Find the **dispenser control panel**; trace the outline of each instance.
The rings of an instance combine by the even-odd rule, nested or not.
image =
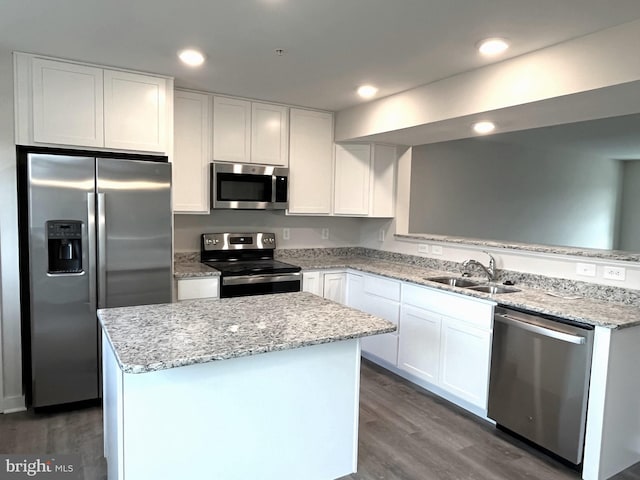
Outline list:
[[[51,220],[46,222],[46,228],[48,255],[48,274],[58,274],[79,273],[83,272],[82,259],[82,222],[70,220]]]

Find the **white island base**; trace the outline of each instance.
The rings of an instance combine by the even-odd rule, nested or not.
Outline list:
[[[103,336],[104,444],[109,480],[206,480],[276,480],[329,480],[356,472],[360,366],[360,340],[355,339],[136,374],[122,372],[108,340]]]

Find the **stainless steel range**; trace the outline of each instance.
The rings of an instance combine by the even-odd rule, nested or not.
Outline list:
[[[274,251],[276,246],[275,233],[207,233],[201,235],[201,262],[221,272],[220,297],[224,298],[242,296],[301,291],[301,267],[274,260]]]

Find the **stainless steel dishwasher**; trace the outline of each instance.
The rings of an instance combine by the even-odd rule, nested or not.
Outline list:
[[[500,307],[495,310],[491,364],[488,409],[488,417],[496,421],[499,427],[505,428],[546,449],[573,464],[577,465],[582,462],[594,331],[592,326]]]

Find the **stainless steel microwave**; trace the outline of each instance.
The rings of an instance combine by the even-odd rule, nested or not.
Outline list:
[[[286,209],[288,205],[288,169],[280,167],[240,164],[211,163],[211,209],[262,209],[271,210]]]

